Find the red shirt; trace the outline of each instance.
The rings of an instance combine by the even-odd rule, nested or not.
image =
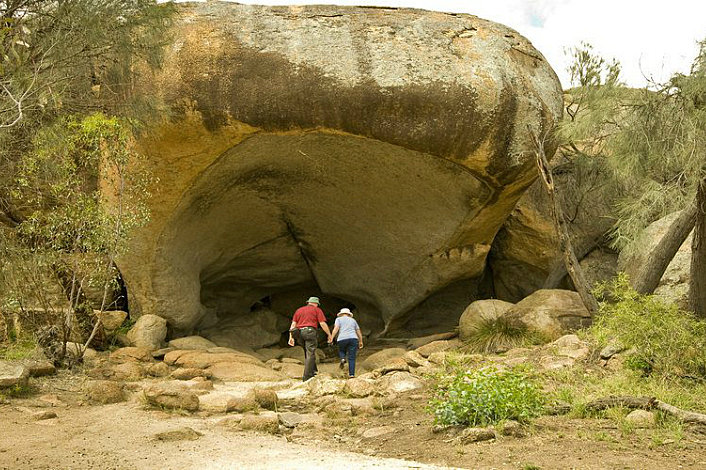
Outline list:
[[[325,322],[326,319],[322,310],[318,306],[306,305],[296,310],[293,320],[296,324],[297,328],[310,327],[318,328],[320,322]]]

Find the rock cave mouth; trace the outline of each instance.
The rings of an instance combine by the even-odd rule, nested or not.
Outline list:
[[[262,298],[271,297],[273,318],[257,320],[277,334],[287,328],[292,312],[312,294],[333,300],[331,306],[355,305],[363,328],[374,333],[383,331],[393,320],[397,321],[429,296],[460,279],[480,276],[486,251],[453,248],[453,241],[491,196],[491,191],[466,168],[454,162],[367,138],[320,130],[287,134],[258,134],[225,152],[197,178],[184,195],[176,213],[162,235],[159,254],[162,260],[152,282],[171,313],[177,335],[201,330],[206,337],[231,326],[255,328],[250,309]],[[263,342],[244,337],[237,340],[252,347]],[[326,314],[335,316],[336,312],[326,308]]]

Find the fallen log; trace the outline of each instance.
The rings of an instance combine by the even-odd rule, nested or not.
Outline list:
[[[644,397],[618,396],[611,396],[607,397],[601,398],[592,401],[586,404],[586,409],[592,411],[599,411],[615,407],[622,407],[632,409],[641,409],[648,410],[653,408],[655,399],[656,398],[643,396]]]
[[[706,425],[706,414],[687,411],[680,409],[674,406],[658,400],[654,400],[654,408],[668,414],[676,417],[684,423],[696,423]]]

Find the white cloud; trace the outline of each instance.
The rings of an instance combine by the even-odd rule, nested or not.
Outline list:
[[[698,0],[505,0],[327,0],[326,3],[342,5],[374,5],[421,8],[442,11],[469,13],[508,25],[527,37],[544,55],[557,72],[564,86],[570,86],[566,69],[569,61],[563,51],[584,41],[591,43],[597,52],[607,58],[617,58],[623,66],[623,80],[632,86],[645,86],[645,75],[662,81],[676,72],[687,72],[698,50],[696,42],[706,38],[706,1]],[[262,0],[256,1],[238,0],[243,3],[253,3],[277,5],[306,3],[301,1],[275,0]]]

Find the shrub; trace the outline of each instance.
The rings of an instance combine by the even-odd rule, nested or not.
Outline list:
[[[540,414],[544,404],[543,394],[540,387],[523,369],[517,368],[502,370],[490,367],[471,371],[458,370],[451,375],[441,379],[437,385],[428,410],[434,414],[436,423],[447,425],[469,425],[473,426],[493,424],[506,419],[513,419],[523,423]]]
[[[511,321],[504,317],[499,317],[492,319],[481,319],[475,326],[469,334],[469,338],[464,342],[471,351],[482,353],[491,353],[502,352],[517,347],[535,344],[541,344],[547,342],[546,339],[541,337],[540,333],[528,329],[526,325]]]
[[[591,335],[601,344],[616,341],[630,350],[625,365],[646,375],[693,377],[706,377],[706,322],[698,319],[690,313],[680,310],[676,305],[668,303],[655,296],[638,294],[629,285],[627,276],[620,274],[613,282],[600,284],[595,291],[600,292],[609,300],[601,302],[600,310],[590,330]]]

